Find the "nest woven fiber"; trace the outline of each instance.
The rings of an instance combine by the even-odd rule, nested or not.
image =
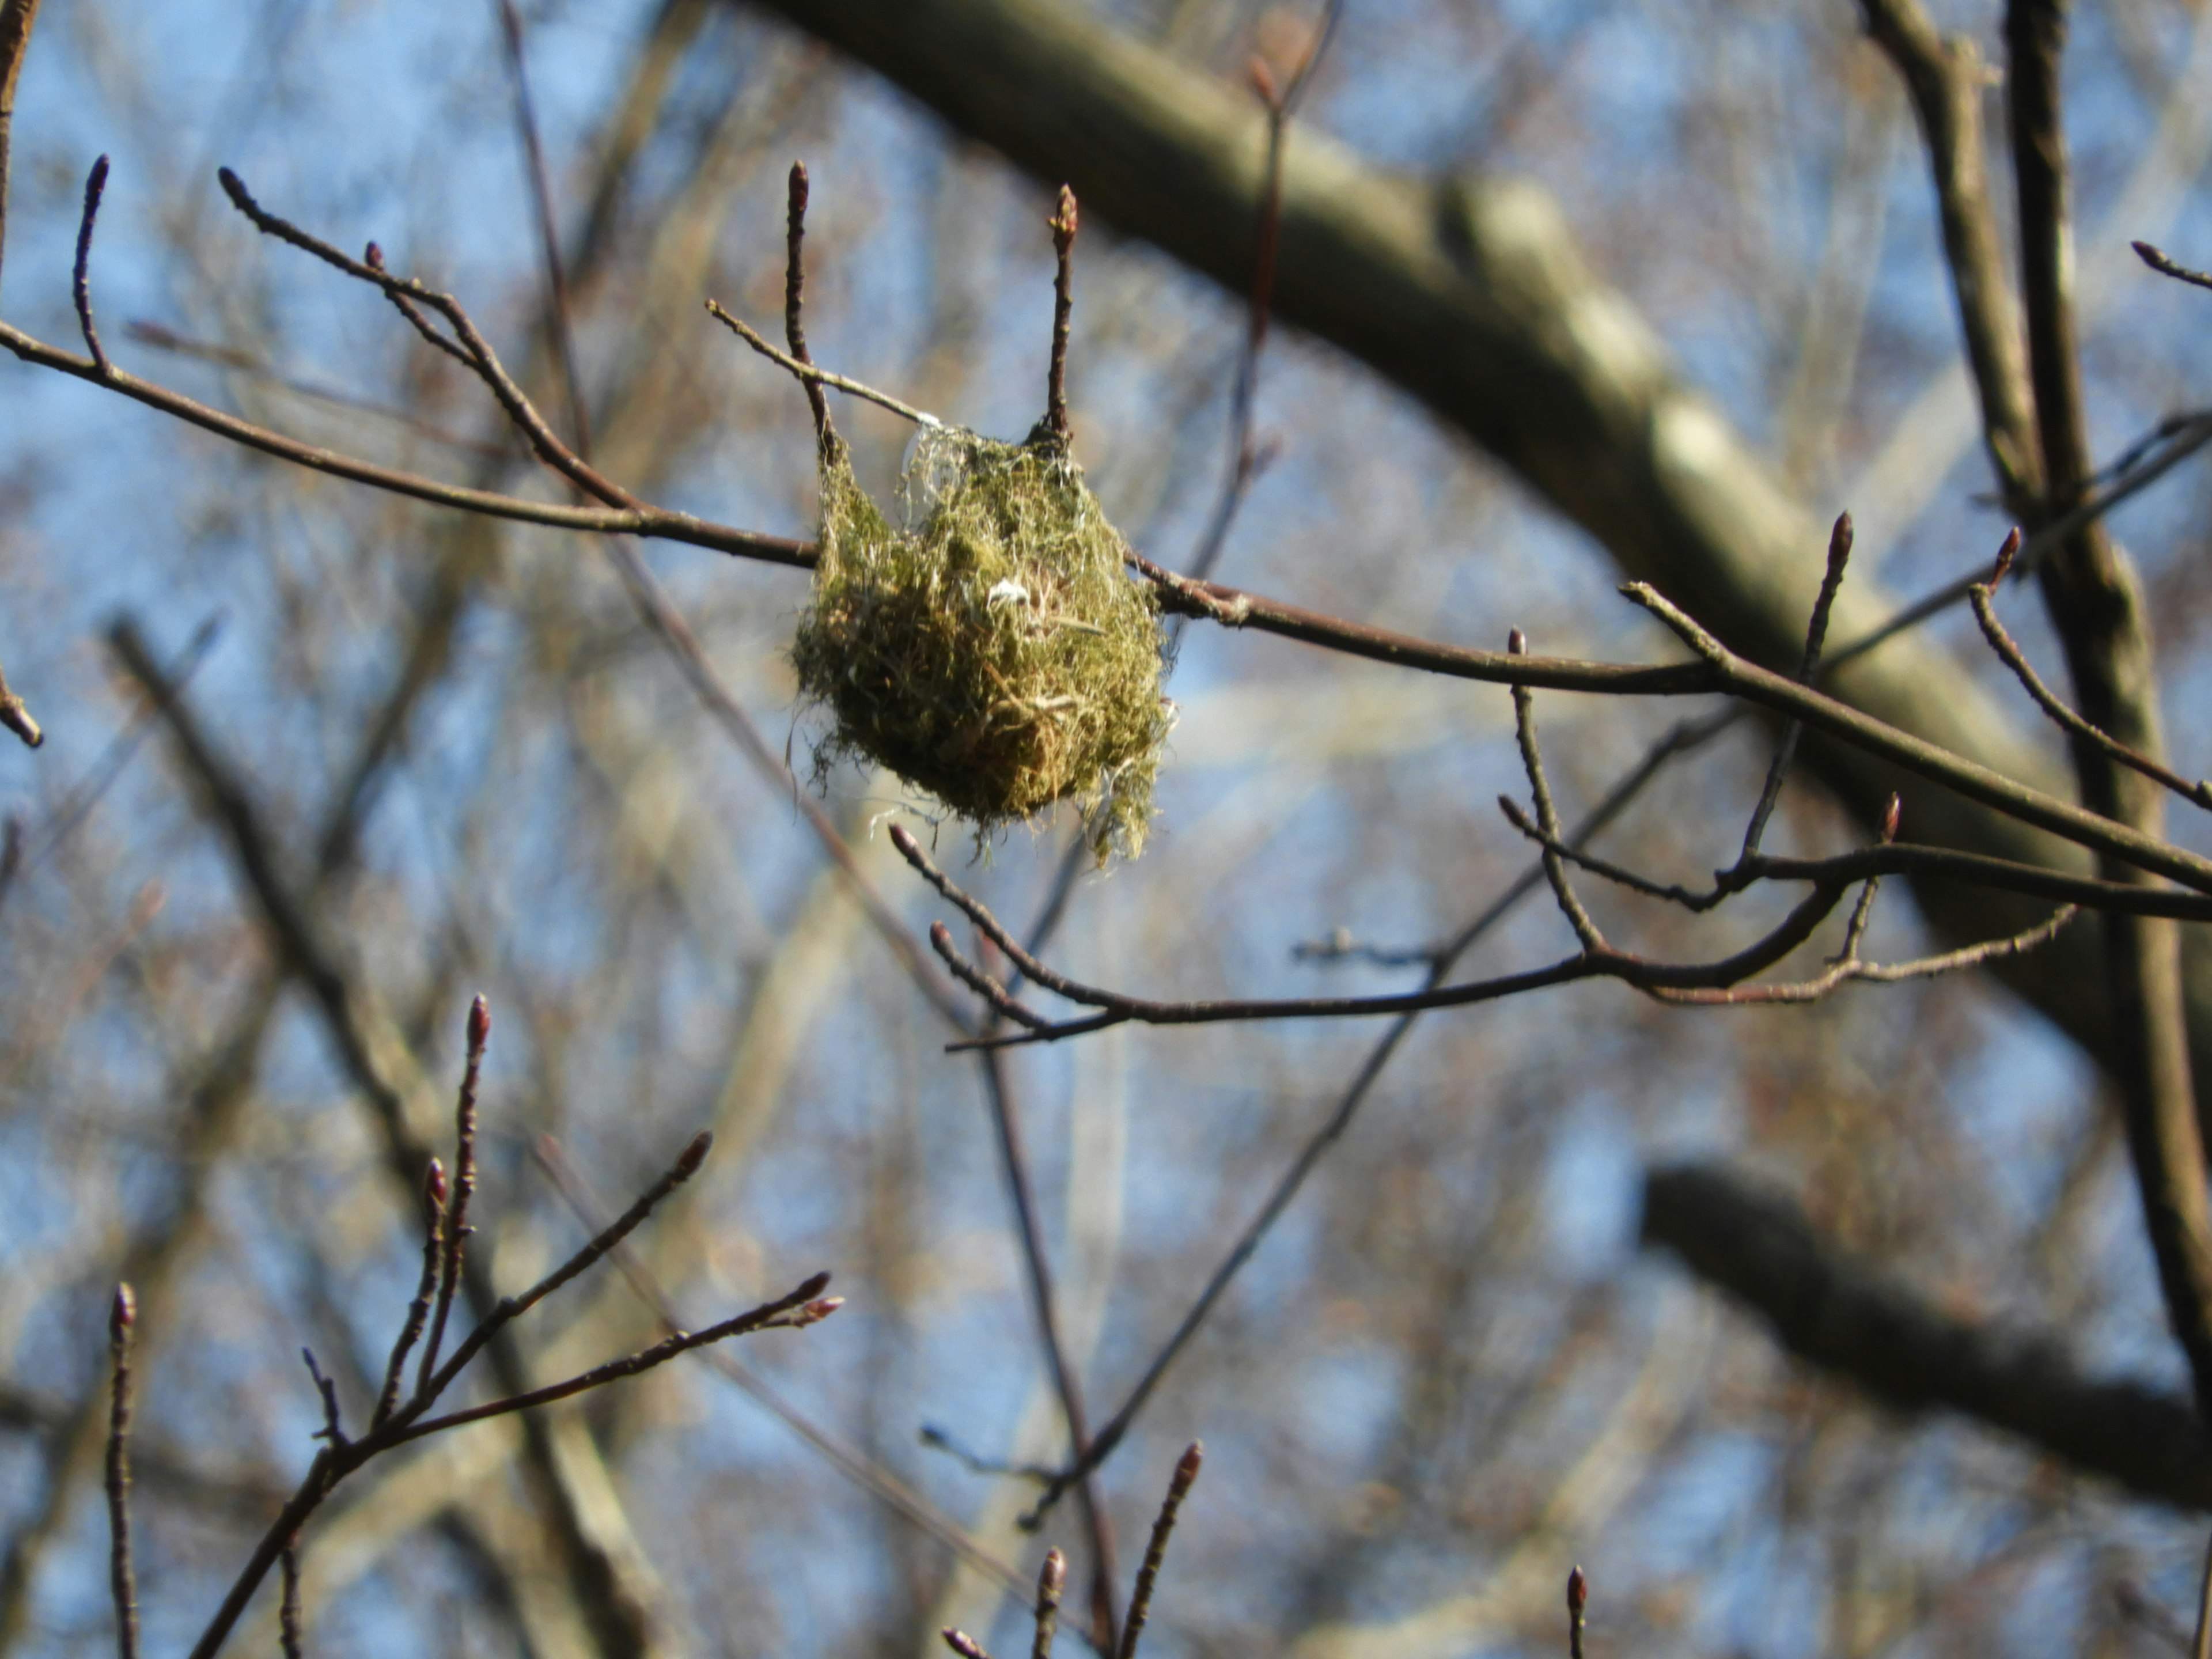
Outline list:
[[[1125,546],[1062,445],[1048,440],[1013,445],[935,425],[922,429],[902,478],[905,528],[895,528],[854,479],[844,445],[833,438],[822,447],[820,552],[811,603],[797,628],[792,652],[801,691],[834,713],[836,729],[816,750],[817,774],[845,754],[866,756],[935,798],[986,835],[1066,799],[1079,806],[1097,860],[1139,854],[1149,828],[1152,790],[1174,708],[1161,694],[1164,635],[1152,590],[1127,576]]]

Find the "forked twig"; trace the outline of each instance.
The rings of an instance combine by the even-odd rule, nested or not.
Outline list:
[[[1816,677],[1832,607],[1840,590],[1854,539],[1853,520],[1848,512],[1839,514],[1832,526],[1823,578],[1813,608],[1797,679],[1810,685]],[[1802,722],[1793,720],[1785,721],[1756,806],[1747,825],[1739,862],[1756,857],[1802,732]]]
[[[299,1486],[266,1531],[191,1652],[190,1659],[214,1659],[261,1582],[280,1565],[287,1576],[287,1595],[296,1599],[296,1553],[302,1527],[334,1489],[365,1463],[399,1446],[460,1426],[550,1404],[653,1369],[681,1355],[737,1336],[771,1328],[803,1328],[832,1315],[842,1299],[822,1296],[830,1276],[817,1273],[785,1296],[696,1332],[674,1331],[660,1342],[561,1381],[437,1417],[424,1414],[469,1361],[503,1328],[615,1249],[669,1192],[696,1172],[711,1141],[704,1133],[695,1138],[671,1170],[614,1222],[523,1296],[505,1298],[402,1407],[391,1408],[382,1401],[368,1431],[356,1440],[343,1432],[335,1389],[308,1352],[301,1351],[324,1406],[323,1443]],[[447,1224],[465,1221],[465,1210],[431,1181],[432,1238],[442,1246]],[[448,1251],[426,1252],[425,1285],[410,1308],[409,1326],[421,1319],[433,1259],[442,1268]],[[488,1024],[480,1003],[471,1010],[471,1062],[479,1061]],[[387,1390],[406,1358],[407,1340],[404,1332],[387,1370]],[[458,1114],[472,1133],[472,1103]]]
[[[472,1000],[466,1020],[465,1066],[456,1108],[456,1160],[451,1192],[437,1226],[441,1255],[436,1299],[417,1372],[417,1395],[426,1393],[434,1371],[450,1311],[459,1287],[467,1237],[471,1232],[467,1214],[476,1183],[476,1096],[490,1022],[486,1000],[479,994]]]
[[[413,1419],[449,1387],[453,1380],[498,1332],[594,1265],[640,1224],[663,1200],[697,1172],[712,1145],[712,1134],[703,1130],[695,1137],[668,1170],[635,1200],[629,1208],[574,1255],[520,1295],[503,1297],[493,1312],[479,1323],[397,1419],[403,1425]]]

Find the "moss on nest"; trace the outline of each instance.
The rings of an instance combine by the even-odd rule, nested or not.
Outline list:
[[[1154,594],[1126,574],[1124,545],[1061,444],[1048,440],[1012,446],[954,428],[925,427],[902,478],[905,528],[895,528],[855,481],[844,446],[832,436],[822,454],[820,550],[811,604],[797,629],[792,653],[802,692],[831,709],[836,727],[815,752],[817,772],[848,752],[866,757],[938,799],[986,834],[1065,799],[1077,803],[1097,860],[1139,854],[1150,823],[1152,790],[1173,708],[1161,694],[1164,640]]]

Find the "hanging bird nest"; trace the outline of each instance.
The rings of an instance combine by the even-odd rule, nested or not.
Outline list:
[[[822,445],[820,552],[811,605],[798,625],[792,653],[801,691],[832,711],[836,729],[815,750],[817,775],[845,755],[864,756],[934,797],[985,835],[1064,799],[1077,804],[1098,863],[1140,853],[1149,825],[1152,787],[1174,708],[1161,694],[1164,639],[1154,592],[1127,574],[1126,548],[1059,438],[1044,433],[1012,445],[934,422],[922,427],[901,481],[903,527],[895,528],[855,481],[844,443],[832,436]]]

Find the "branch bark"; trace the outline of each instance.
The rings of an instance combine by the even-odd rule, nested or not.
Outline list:
[[[1942,36],[1917,0],[1861,0],[1869,34],[1897,68],[1913,106],[1930,161],[1946,255],[1967,356],[1981,404],[1985,443],[2008,502],[2016,513],[2041,491],[2040,449],[2034,429],[2035,413],[2015,303],[1990,193],[1988,162],[1980,114],[1986,71],[1973,41],[1965,35]]]
[[[1720,1170],[1692,1164],[1652,1169],[1645,1176],[1642,1241],[1670,1249],[1701,1278],[1727,1291],[1757,1315],[1789,1351],[1908,1413],[1938,1408],[1962,1413],[2142,1496],[2197,1512],[2212,1511],[2212,1444],[2189,1401],[2136,1383],[2087,1378],[2052,1339],[2033,1332],[1967,1323],[1941,1313],[1876,1267],[1821,1240],[1790,1196]]]
[[[2191,1363],[2200,1414],[2212,1422],[2212,1198],[2208,1198],[2204,1144],[2195,1100],[2179,924],[2147,916],[2111,915],[2104,922],[2107,997],[2114,1040],[2108,1062],[2118,1085],[2133,1161],[2169,1320]],[[2059,88],[2067,21],[2063,0],[2012,0],[2007,16],[2013,155],[2020,207],[2023,299],[2045,488],[2034,519],[2047,523],[2074,504],[2092,475],[2073,310],[2070,186]],[[2039,568],[2044,597],[2069,663],[2081,716],[2129,749],[2155,760],[2161,753],[2154,657],[2140,585],[2130,561],[2098,522],[2063,542]],[[2072,740],[2082,801],[2093,810],[2151,836],[2164,836],[2166,796],[2154,781],[2128,769],[2077,732]],[[2106,858],[2102,873],[2114,880],[2140,879]]]

